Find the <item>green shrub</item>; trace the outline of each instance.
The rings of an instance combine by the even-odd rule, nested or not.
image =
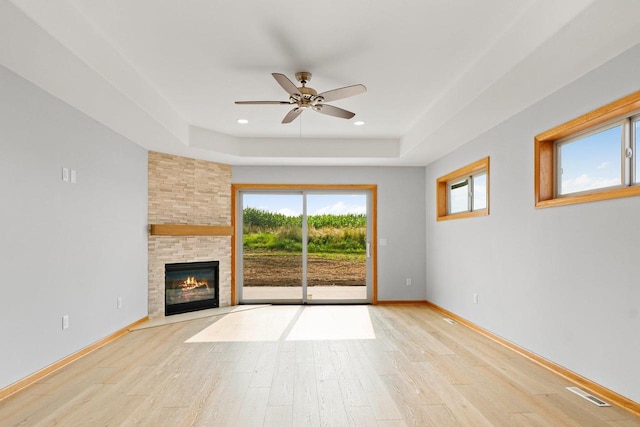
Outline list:
[[[324,215],[308,216],[308,236],[307,247],[309,253],[329,253],[364,254],[366,250],[366,215],[351,214],[343,215]],[[253,208],[246,208],[242,211],[244,216],[243,227],[243,247],[247,249],[270,250],[292,252],[302,252],[302,233],[301,216],[293,217]]]

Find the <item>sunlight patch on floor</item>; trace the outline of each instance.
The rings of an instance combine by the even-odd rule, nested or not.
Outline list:
[[[270,306],[264,308],[233,313],[227,315],[187,340],[186,343],[205,342],[239,342],[262,341],[278,341],[301,307],[295,306]]]
[[[291,330],[286,339],[288,341],[315,340],[346,340],[375,339],[375,335],[369,315],[367,306],[313,306],[311,307],[306,307]]]
[[[231,313],[210,325],[186,341],[188,343],[215,342],[238,342],[277,341],[284,338],[288,341],[323,340],[353,340],[376,339],[367,306],[267,306],[260,309]]]

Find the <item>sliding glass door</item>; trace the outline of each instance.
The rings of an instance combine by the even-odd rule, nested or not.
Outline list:
[[[240,303],[360,303],[372,301],[372,273],[373,265],[371,248],[372,222],[370,218],[372,199],[370,191],[357,190],[328,190],[292,189],[285,191],[259,190],[240,190],[237,196],[237,224],[243,224],[238,228],[237,245],[238,272],[237,276],[238,298]]]
[[[241,196],[242,208],[240,212],[242,228],[242,299],[247,300],[268,300],[288,302],[296,302],[302,300],[303,280],[303,260],[302,229],[303,195],[294,193],[246,193]]]
[[[367,294],[367,198],[365,194],[333,193],[335,194],[307,194],[307,300],[367,300]]]

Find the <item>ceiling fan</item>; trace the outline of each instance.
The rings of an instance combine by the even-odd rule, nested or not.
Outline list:
[[[272,73],[272,75],[279,84],[289,95],[289,101],[236,101],[235,104],[266,104],[289,105],[296,105],[293,109],[289,111],[282,121],[283,124],[289,123],[296,119],[305,109],[312,109],[320,113],[340,118],[349,119],[355,116],[355,113],[324,103],[353,96],[366,92],[366,87],[360,84],[344,87],[324,92],[318,94],[316,90],[305,85],[310,81],[312,74],[309,72],[297,72],[295,75],[297,80],[301,83],[301,87],[297,87],[290,79],[283,74],[277,73]]]

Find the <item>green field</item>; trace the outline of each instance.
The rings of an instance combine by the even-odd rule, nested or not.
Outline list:
[[[307,249],[309,253],[330,255],[334,254],[337,258],[341,255],[357,255],[364,256],[366,249],[366,215],[350,214],[342,215],[316,215],[307,217],[308,232],[307,241]],[[243,211],[243,249],[250,251],[302,252],[302,215],[294,217],[246,207]]]

